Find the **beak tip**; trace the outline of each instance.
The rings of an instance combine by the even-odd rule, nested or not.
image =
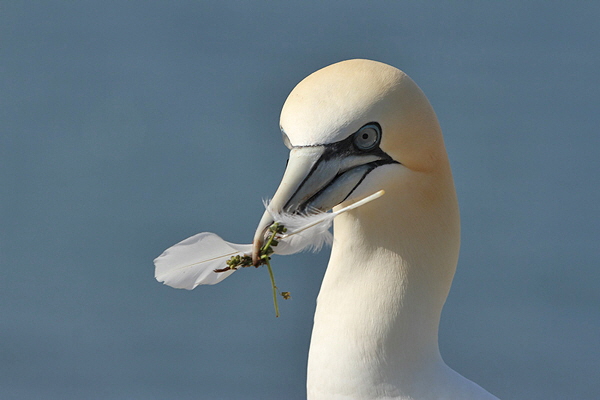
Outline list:
[[[266,210],[261,219],[255,232],[254,238],[252,244],[252,258],[254,267],[260,265],[260,250],[264,243],[264,235],[267,228],[274,222],[273,218],[269,212]]]
[[[254,240],[253,242],[252,253],[252,258],[253,264],[256,268],[259,264],[260,260],[260,248],[262,244],[258,240]]]

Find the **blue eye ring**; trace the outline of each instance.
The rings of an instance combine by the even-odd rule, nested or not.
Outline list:
[[[381,128],[379,124],[375,123],[368,123],[359,129],[354,135],[354,144],[356,148],[362,151],[367,151],[372,150],[377,147],[380,143],[381,139]]]

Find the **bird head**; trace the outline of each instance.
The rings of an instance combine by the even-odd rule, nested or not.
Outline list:
[[[403,72],[389,65],[374,61],[357,59],[336,63],[315,72],[304,79],[291,92],[282,109],[280,123],[284,142],[291,151],[283,178],[270,204],[271,210],[295,213],[310,213],[316,210],[325,211],[381,189],[389,190],[397,188],[404,174],[442,174],[451,176],[440,127],[432,107],[419,87]],[[264,240],[265,231],[274,222],[271,214],[266,210],[256,230],[253,243],[253,258],[257,263],[259,250]],[[391,169],[395,173],[389,174],[380,173]]]

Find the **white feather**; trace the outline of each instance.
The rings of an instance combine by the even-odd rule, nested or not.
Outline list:
[[[161,255],[154,260],[155,268],[155,277],[158,281],[175,288],[192,289],[199,285],[205,284],[212,285],[220,282],[235,271],[215,272],[215,270],[224,268],[228,259],[235,255],[249,255],[252,250],[252,244],[238,244],[227,242],[214,233],[203,232],[186,239],[165,250]],[[321,213],[310,215],[296,215],[270,212],[274,220],[286,227],[287,232],[280,236],[278,245],[274,247],[275,254],[284,255],[293,254],[308,249],[315,251],[320,250],[324,244],[331,244],[333,238],[329,229],[335,216],[365,204],[383,195],[384,191],[379,191],[351,205],[330,213]]]
[[[232,274],[235,270],[217,273],[213,270],[225,267],[226,262],[231,256],[245,254],[251,251],[252,246],[232,243],[227,242],[214,233],[203,232],[186,239],[164,251],[161,255],[154,260],[155,268],[155,276],[158,281],[175,288],[181,288],[190,290],[201,284],[216,284]]]
[[[305,215],[296,215],[288,213],[283,213],[273,212],[267,205],[267,209],[273,218],[274,221],[282,225],[286,228],[286,234],[282,235],[277,245],[273,249],[275,254],[284,255],[288,255],[300,252],[306,250],[319,251],[326,244],[330,246],[334,238],[329,229],[335,216],[331,213],[320,212],[315,214]]]

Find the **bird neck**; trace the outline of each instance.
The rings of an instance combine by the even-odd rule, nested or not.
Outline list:
[[[345,393],[358,398],[385,397],[406,398],[429,389],[416,387],[421,382],[432,382],[431,375],[439,376],[446,367],[441,358],[438,347],[438,329],[441,311],[449,290],[456,266],[459,243],[458,208],[453,190],[450,196],[432,209],[419,200],[414,213],[407,217],[406,210],[395,212],[399,204],[392,193],[387,193],[379,201],[336,218],[334,225],[334,241],[331,258],[319,293],[308,363],[308,391],[312,398],[324,398]],[[388,210],[385,214],[379,210]]]

